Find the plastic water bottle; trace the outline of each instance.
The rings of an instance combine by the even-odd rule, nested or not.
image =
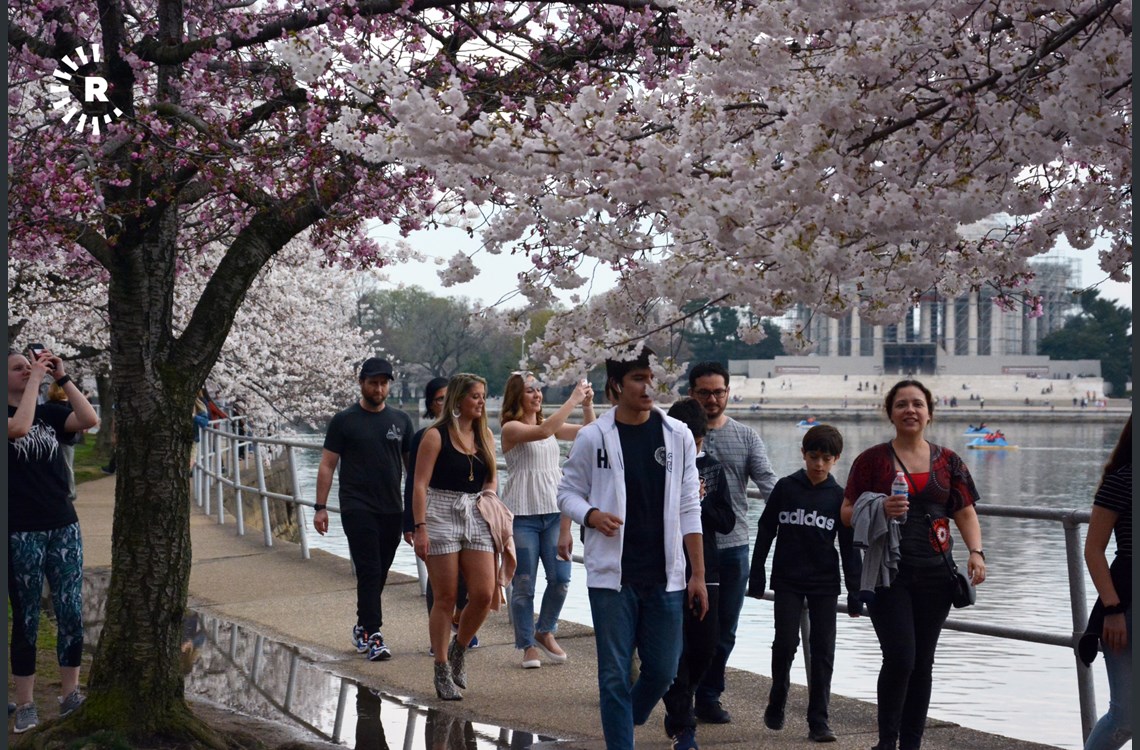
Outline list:
[[[892,482],[890,495],[901,495],[909,497],[909,488],[904,471],[898,471],[895,478]],[[901,524],[905,516],[901,518],[892,518],[891,522],[895,524]]]

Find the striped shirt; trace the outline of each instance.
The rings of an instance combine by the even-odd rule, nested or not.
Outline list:
[[[504,454],[507,468],[506,486],[502,495],[502,502],[517,516],[525,516],[558,513],[557,490],[561,475],[559,446],[555,437],[551,436],[542,440],[517,443],[512,449]]]
[[[708,430],[702,448],[723,466],[736,521],[732,531],[728,534],[717,534],[717,548],[722,549],[749,545],[747,481],[750,477],[758,488],[762,497],[766,500],[778,480],[769,461],[764,443],[756,431],[729,417],[723,427]]]
[[[1105,477],[1094,498],[1094,505],[1102,507],[1119,514],[1113,529],[1117,547],[1117,556],[1131,558],[1132,494],[1132,465],[1126,464]]]

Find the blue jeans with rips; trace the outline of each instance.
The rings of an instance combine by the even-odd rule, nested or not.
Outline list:
[[[682,621],[684,590],[667,592],[664,584],[624,584],[620,591],[590,587],[589,595],[596,642],[601,719],[607,750],[625,750],[634,748],[634,726],[644,724],[654,707],[670,687],[676,674],[682,647]],[[632,659],[635,647],[640,660],[640,674],[631,686]]]
[[[1126,648],[1119,652],[1106,648],[1103,653],[1109,681],[1110,696],[1108,712],[1097,721],[1086,742],[1084,750],[1117,750],[1132,737],[1131,725],[1132,673],[1132,644],[1130,639]],[[1132,629],[1132,609],[1130,605],[1126,612],[1127,630],[1131,639]]]
[[[696,691],[695,704],[699,707],[717,703],[725,689],[725,673],[729,657],[735,645],[737,628],[750,575],[750,561],[749,546],[745,545],[718,550],[720,575],[719,626],[718,644],[713,659]]]
[[[513,534],[516,548],[517,568],[513,579],[510,605],[514,628],[516,649],[525,649],[535,645],[535,633],[556,633],[559,616],[566,599],[571,576],[572,562],[558,558],[558,542],[561,513],[544,514],[516,516],[513,521]],[[546,585],[537,624],[534,617],[535,583],[540,560],[546,575]]]

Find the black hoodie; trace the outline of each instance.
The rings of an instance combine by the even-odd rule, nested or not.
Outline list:
[[[840,512],[845,490],[830,476],[818,485],[813,485],[805,470],[801,470],[778,481],[767,501],[760,518],[752,565],[754,583],[762,590],[765,563],[773,541],[778,538],[772,568],[771,589],[808,595],[839,594],[841,559],[848,594],[857,593],[860,585],[861,560],[853,545],[853,531],[842,523]],[[840,549],[837,555],[835,542],[838,536]]]

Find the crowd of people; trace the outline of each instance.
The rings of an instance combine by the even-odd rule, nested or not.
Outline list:
[[[410,415],[386,403],[395,372],[387,360],[369,357],[359,369],[359,399],[330,420],[318,469],[314,526],[321,535],[329,530],[328,502],[334,475],[339,475],[339,513],[356,576],[356,619],[349,642],[370,661],[387,661],[394,653],[383,637],[382,593],[401,539],[427,564],[433,685],[440,700],[460,700],[472,685],[465,662],[490,611],[509,605],[523,670],[570,659],[555,637],[571,574],[572,522],[579,526],[596,647],[601,726],[608,748],[633,748],[634,732],[663,701],[665,730],[678,750],[697,748],[697,723],[722,724],[734,720],[720,701],[744,599],[774,591],[772,683],[762,720],[771,731],[783,730],[802,610],[809,616],[811,662],[806,720],[811,741],[834,742],[828,710],[841,585],[849,617],[869,615],[881,648],[877,687],[878,741],[873,750],[917,750],[923,742],[937,641],[951,607],[958,606],[952,523],[964,544],[964,576],[972,587],[986,580],[986,559],[976,505],[981,497],[966,465],[955,452],[926,439],[937,401],[920,381],[903,379],[884,393],[883,409],[895,435],[857,454],[843,486],[831,474],[845,447],[837,428],[817,423],[801,439],[802,469],[778,479],[758,433],[727,415],[731,376],[719,362],[699,362],[688,373],[689,394],[664,411],[657,404],[650,350],[644,349],[606,362],[605,396],[612,408],[596,416],[592,388],[584,379],[550,416],[544,415],[543,385],[531,371],[509,376],[499,416],[501,453],[508,468],[502,496],[484,378],[467,373],[429,381],[424,390],[424,428],[416,432]],[[66,373],[62,359],[43,349],[25,354],[9,350],[9,595],[12,608],[11,662],[15,685],[15,732],[27,731],[39,721],[32,695],[41,589],[46,578],[57,617],[62,716],[82,705],[77,678],[82,647],[82,543],[62,445],[99,422],[94,410]],[[1116,749],[1131,737],[1131,423],[1130,417],[1096,492],[1085,557],[1099,597],[1080,653],[1088,662],[1103,650],[1111,686],[1110,708],[1087,741],[1090,750]],[[749,481],[764,499],[753,551],[749,551]],[[48,375],[67,400],[40,401],[39,387]],[[536,617],[535,592],[540,562],[547,582]],[[1118,553],[1110,566],[1106,550],[1114,535]],[[572,443],[563,461],[558,441]]]

